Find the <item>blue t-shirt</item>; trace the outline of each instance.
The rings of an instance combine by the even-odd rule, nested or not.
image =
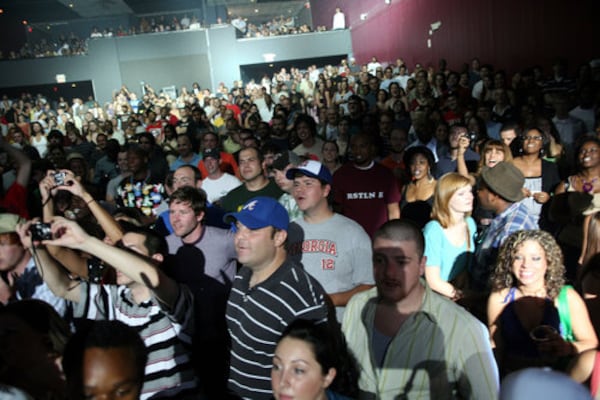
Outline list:
[[[468,268],[475,248],[474,243],[474,237],[476,233],[476,226],[473,218],[467,216],[466,220],[469,231],[469,238],[470,242],[468,251],[466,242],[460,246],[456,246],[451,243],[446,236],[440,223],[435,220],[428,222],[423,229],[425,240],[425,249],[424,254],[427,258],[426,267],[437,266],[440,268],[440,278],[445,281],[450,281],[467,268]]]

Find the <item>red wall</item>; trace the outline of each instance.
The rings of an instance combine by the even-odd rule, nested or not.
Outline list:
[[[596,0],[416,0],[394,0],[388,5],[382,0],[312,0],[313,25],[324,25],[330,29],[335,7],[341,7],[346,16],[346,24],[351,30],[354,54],[358,63],[366,63],[374,54],[380,61],[392,61],[401,56],[411,69],[417,62],[436,66],[439,58],[446,58],[451,69],[459,69],[461,65],[476,56],[482,61],[510,70],[537,64],[548,66],[556,56],[567,57],[573,67],[582,62],[600,56],[600,29],[594,24],[600,15],[600,1]],[[442,26],[429,37],[430,23],[441,20]],[[366,20],[360,21],[360,13],[369,13]],[[427,38],[431,38],[432,48],[427,47]]]

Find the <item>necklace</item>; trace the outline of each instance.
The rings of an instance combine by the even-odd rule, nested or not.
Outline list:
[[[586,193],[592,193],[594,188],[594,184],[598,179],[598,177],[595,177],[589,181],[586,181],[582,176],[582,183],[583,181],[582,190]]]

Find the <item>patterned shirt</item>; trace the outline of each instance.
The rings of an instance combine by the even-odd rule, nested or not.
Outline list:
[[[31,257],[23,273],[14,280],[15,293],[16,300],[31,299],[36,299],[41,300],[51,305],[60,316],[65,316],[67,308],[67,301],[55,295],[50,289],[39,274],[33,257]]]
[[[288,212],[290,222],[291,222],[303,217],[303,212],[299,209],[297,204],[293,196],[288,193],[283,193],[279,199],[279,202]]]
[[[164,200],[165,193],[163,184],[159,181],[148,176],[147,179],[134,181],[133,177],[127,177],[120,183],[117,189],[118,196],[115,200],[120,207],[130,207],[139,208],[146,216],[157,215],[157,209]]]
[[[477,285],[482,288],[486,286],[490,272],[495,265],[499,247],[510,234],[522,230],[530,230],[539,229],[536,218],[530,214],[526,205],[520,201],[510,206],[500,214],[495,217],[486,231],[482,234],[482,240],[476,250],[475,256],[476,264],[473,271],[473,277]]]

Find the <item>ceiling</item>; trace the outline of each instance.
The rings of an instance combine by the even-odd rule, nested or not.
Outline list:
[[[123,15],[157,15],[201,9],[205,7],[225,6],[228,14],[233,17],[240,15],[252,21],[266,21],[281,15],[296,16],[309,0],[0,0],[0,7],[3,11],[2,15],[20,20],[25,20],[32,24],[58,22]]]

